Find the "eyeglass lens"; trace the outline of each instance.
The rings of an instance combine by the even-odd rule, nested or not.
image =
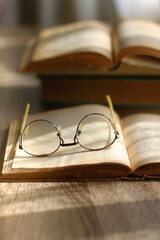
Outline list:
[[[30,154],[38,156],[51,154],[52,153],[56,151],[59,147],[60,143],[60,140],[57,134],[58,134],[58,132],[56,128],[50,122],[43,120],[36,120],[38,121],[31,122],[25,129],[25,130],[23,134],[23,146],[24,150]]]
[[[106,117],[100,114],[93,114],[86,117],[81,121],[80,125],[81,130],[79,134],[78,135],[78,140],[80,144],[81,145],[85,148],[92,150],[96,150],[105,148],[106,147],[112,143],[115,139],[115,132],[112,125],[111,121]]]

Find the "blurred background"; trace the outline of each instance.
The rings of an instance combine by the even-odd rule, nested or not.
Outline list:
[[[0,73],[0,87],[5,86],[22,84],[30,84],[31,81],[27,81],[32,77],[29,75],[24,75],[17,73],[25,47],[25,43],[38,31],[43,28],[49,27],[72,22],[84,20],[98,19],[108,23],[112,23],[117,20],[133,17],[148,19],[160,23],[160,0],[87,0],[0,0]]]
[[[0,0],[0,27],[14,27],[24,25],[30,26],[30,25],[42,28],[80,20],[97,19],[109,22],[112,22],[116,14],[116,17],[121,19],[131,17],[139,17],[152,20],[160,23],[160,0],[95,0],[26,0]]]

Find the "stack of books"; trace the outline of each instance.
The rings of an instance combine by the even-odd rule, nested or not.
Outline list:
[[[42,81],[42,86],[43,98],[48,101],[61,102],[101,102],[105,93],[108,92],[113,96],[115,102],[128,103],[160,103],[160,97],[157,89],[160,88],[160,31],[160,25],[143,19],[127,19],[118,23],[114,28],[103,22],[95,21],[90,21],[78,22],[48,29],[43,30],[33,39],[29,43],[23,58],[20,69],[21,72],[36,72]]]

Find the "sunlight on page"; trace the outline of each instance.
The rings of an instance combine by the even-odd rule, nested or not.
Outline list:
[[[4,163],[2,171],[2,173],[8,172],[7,171],[8,168],[12,162],[12,157],[13,159],[12,155],[9,161],[8,157],[10,157],[12,149],[13,149],[14,145],[15,144],[11,144],[11,143],[7,145],[6,148],[4,159]]]
[[[118,139],[108,148],[104,150],[96,151],[88,151],[82,148],[78,145],[74,146],[61,147],[57,152],[49,156],[45,157],[34,157],[29,155],[22,150],[17,149],[15,158],[13,162],[12,168],[46,168],[68,166],[85,164],[102,163],[121,163],[130,166],[127,152],[125,146],[123,137],[121,131],[118,116],[116,116],[117,123],[120,134],[120,139]],[[56,110],[52,112],[41,113],[40,116],[51,121],[56,125],[61,125],[62,129],[62,136],[67,144],[72,142],[75,135],[77,125],[81,118],[87,114],[95,112],[99,112],[106,115],[109,115],[109,112],[107,108],[102,106],[96,105],[86,105],[82,106],[76,107],[60,110]],[[104,135],[104,129],[103,125],[100,126],[99,124],[95,123],[94,127],[98,128],[100,130],[98,138],[96,132],[94,136],[92,133],[88,133],[87,141],[92,145],[93,142],[95,146],[95,138],[97,138],[97,144],[101,139]],[[40,140],[40,145],[42,142],[40,136],[37,136],[35,141]],[[49,138],[50,134],[46,134],[45,138]],[[38,119],[38,115],[35,115],[34,117]],[[40,149],[42,147],[39,145]],[[33,117],[32,115],[32,121]]]
[[[98,53],[99,52],[100,52],[110,59],[112,59],[112,47],[110,33],[109,28],[108,28],[101,24],[92,25],[87,27],[87,24],[80,28],[75,29],[74,25],[73,23],[73,28],[72,28],[68,30],[64,28],[64,32],[57,32],[55,28],[46,30],[40,35],[39,40],[39,44],[38,44],[36,49],[32,60],[35,61],[59,56],[68,54],[69,53],[80,52],[84,51],[87,52],[94,51]]]
[[[84,149],[80,148],[80,146],[79,145],[70,147],[62,148],[59,151],[52,155],[44,157],[36,157],[30,156],[26,153],[23,152],[18,149],[16,152],[16,155],[13,163],[12,168],[44,168],[57,167],[68,166],[85,164],[102,163],[108,162],[115,163],[120,163],[125,164],[128,166],[130,166],[128,159],[128,156],[123,142],[119,139],[114,143],[111,147],[104,150],[96,151],[88,151]]]
[[[160,28],[159,24],[150,22],[149,21],[132,19],[131,20],[123,21],[119,24],[119,33],[122,39],[123,38],[133,37],[137,35],[149,36],[153,36],[155,38],[160,39]]]
[[[160,50],[160,44],[159,46],[160,36],[160,28],[159,24],[149,22],[144,20],[132,19],[131,20],[123,21],[119,24],[117,31],[118,38],[120,43],[120,49],[127,47],[138,45],[137,46],[151,47],[157,49],[155,50]]]
[[[17,129],[21,129],[20,128],[21,122],[19,121],[13,121],[9,128],[8,132],[8,136],[11,136],[9,137],[8,137],[7,141],[6,146],[4,157],[4,162],[2,170],[2,173],[8,172],[8,169],[10,169],[12,164],[16,149],[16,147],[18,139],[19,134],[19,130],[17,132]]]
[[[136,114],[131,116],[127,117],[122,120],[123,129],[125,140],[129,153],[132,164],[134,169],[144,164],[154,162],[160,163],[160,116],[152,114]]]

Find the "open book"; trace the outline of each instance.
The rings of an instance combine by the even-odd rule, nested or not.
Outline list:
[[[29,44],[24,55],[20,69],[22,71],[30,71],[42,73],[47,72],[47,73],[56,70],[91,69],[111,69],[118,65],[122,59],[138,57],[136,61],[140,66],[142,62],[146,62],[146,64],[156,65],[158,68],[160,61],[160,28],[159,24],[140,19],[129,19],[119,22],[115,30],[113,29],[105,23],[97,21],[90,21],[78,22],[57,27],[42,30]]]
[[[21,127],[20,121],[15,121],[11,123],[10,127],[4,156],[1,160],[2,169],[0,177],[0,181],[14,181],[38,181],[85,180],[108,179],[129,179],[133,179],[136,174],[140,179],[143,177],[160,177],[160,136],[159,132],[160,126],[160,116],[155,114],[139,114],[131,115],[121,119],[118,114],[113,112],[119,137],[108,147],[97,151],[92,151],[85,149],[78,144],[64,144],[66,147],[61,147],[54,153],[47,156],[43,156],[39,157],[28,154],[24,150],[19,148],[20,125]],[[26,124],[37,119],[45,119],[62,128],[61,133],[66,143],[72,142],[75,135],[78,122],[87,114],[96,113],[104,114],[106,116],[113,117],[108,107],[102,105],[88,104],[44,112],[28,116]],[[89,132],[84,140],[91,141],[96,147],[100,143],[96,141],[96,137],[101,136],[105,133],[103,124],[98,125],[93,120],[92,125],[96,130],[97,125],[100,135]],[[48,138],[49,135],[44,136],[44,128],[39,128],[39,133],[35,133],[36,137],[33,134],[31,138],[35,143],[39,141],[39,134],[43,134],[43,137]],[[37,148],[41,153],[43,143],[41,140]],[[32,140],[29,145],[32,146],[33,142]],[[26,135],[28,134],[28,129]]]

